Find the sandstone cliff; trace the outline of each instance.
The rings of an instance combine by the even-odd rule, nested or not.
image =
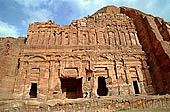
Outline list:
[[[0,38],[0,99],[3,99],[10,98],[11,95],[13,90],[15,80],[16,74],[17,76],[19,58],[21,53],[23,49],[25,44],[24,44],[26,39],[24,37],[20,37],[16,39],[17,38],[8,37],[6,38]]]
[[[146,14],[138,10],[130,8],[124,7],[116,8],[118,7],[111,6],[107,6],[97,11],[95,14],[100,13],[104,13],[102,12],[109,13],[121,13],[125,14],[131,18],[133,19],[137,32],[138,37],[143,49],[147,55],[148,58],[147,63],[149,67],[149,71],[151,75],[153,83],[153,85],[155,89],[155,93],[158,94],[163,94],[170,93],[170,84],[169,86],[170,80],[170,23],[165,21],[161,18],[159,17],[155,17],[151,15]]]
[[[146,14],[140,11],[134,9],[123,7],[118,8],[113,6],[108,6],[101,9],[91,16],[95,17],[95,15],[100,15],[99,13],[119,14],[123,14],[127,16],[130,21],[132,20],[135,26],[137,32],[137,36],[139,39],[140,44],[145,52],[148,58],[147,63],[149,67],[149,71],[151,75],[154,89],[155,90],[155,94],[165,94],[170,93],[170,23],[165,21],[161,18]],[[32,50],[35,48],[34,45],[36,46],[43,43],[46,49],[46,45],[50,43],[51,42],[56,45],[61,44],[66,44],[64,45],[70,44],[66,37],[65,39],[66,39],[63,43],[56,40],[55,41],[58,43],[54,43],[55,38],[48,39],[44,40],[41,40],[42,38],[38,41],[36,39],[38,38],[31,38],[26,41],[26,38],[20,37],[16,39],[17,38],[12,38],[6,37],[8,38],[0,38],[0,99],[12,99],[12,94],[14,90],[14,87],[17,74],[18,76],[19,63],[22,52],[23,53],[25,46],[30,49]],[[80,19],[82,20],[73,21],[71,25],[70,26],[62,26],[61,28],[61,32],[57,34],[62,34],[63,29],[68,29],[68,27],[78,25],[77,21],[81,21],[83,23],[85,19]],[[52,22],[54,21],[50,21],[42,23],[48,26],[46,23],[54,24],[54,27],[58,28],[60,27]],[[88,44],[90,43],[86,42],[87,38],[86,39],[86,34],[83,34],[82,38],[83,37],[85,38],[81,44]],[[107,41],[103,43],[103,40],[98,40],[100,41],[96,41],[96,43],[103,44],[107,43],[108,45]],[[101,25],[100,22],[100,17],[98,22],[94,21],[97,25]],[[39,28],[33,26],[37,23],[33,23],[31,26],[34,28]],[[48,33],[46,33],[46,37],[50,37]],[[53,36],[55,37],[57,33],[54,33]],[[87,17],[90,22],[90,17]],[[94,44],[93,41],[91,41],[91,44]],[[30,34],[32,34],[32,32],[30,29]],[[42,46],[38,46],[40,48],[42,48]],[[64,34],[65,38],[67,35]],[[29,52],[29,51],[30,50],[24,50]],[[86,25],[87,24],[82,24],[82,25]],[[118,43],[114,43],[115,45]],[[76,36],[76,33],[72,33],[75,34]],[[26,45],[27,42],[27,46]]]
[[[163,19],[158,17],[154,17],[150,15],[145,14],[137,10],[123,7],[121,7],[121,12],[125,14],[131,18],[133,18],[135,25],[137,29],[139,40],[142,46],[148,57],[148,60],[149,70],[151,74],[153,82],[153,86],[154,86],[157,93],[158,94],[163,94],[170,93],[170,49],[170,27],[168,23],[163,20]]]

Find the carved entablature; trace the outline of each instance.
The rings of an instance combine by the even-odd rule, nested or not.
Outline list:
[[[114,13],[100,12],[91,16],[85,17],[79,20],[73,20],[71,24],[69,26],[63,25],[65,26],[60,26],[54,23],[54,21],[50,20],[49,20],[45,22],[41,22],[31,23],[29,26],[27,38],[28,38],[26,43],[27,45],[26,49],[27,48],[36,48],[40,49],[44,48],[45,49],[50,48],[49,46],[53,47],[58,46],[87,46],[100,45],[104,45],[113,47],[120,46],[136,46],[136,45],[140,46],[140,44],[138,40],[136,29],[132,19],[125,15],[126,14],[118,13]]]
[[[79,77],[79,72],[81,71],[82,67],[82,63],[80,59],[80,58],[72,56],[68,56],[70,57],[65,57],[60,59],[60,73],[59,77],[76,77],[74,78]]]

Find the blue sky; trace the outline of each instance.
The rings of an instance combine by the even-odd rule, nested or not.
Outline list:
[[[12,36],[15,37],[22,36],[26,36],[28,26],[30,22],[43,21],[50,19],[54,20],[56,24],[63,25],[68,25],[73,20],[79,19],[86,16],[90,15],[97,11],[99,9],[107,5],[114,5],[118,7],[123,6],[124,6],[137,9],[149,14],[150,14],[164,18],[166,21],[170,21],[170,0],[0,0],[0,37]]]

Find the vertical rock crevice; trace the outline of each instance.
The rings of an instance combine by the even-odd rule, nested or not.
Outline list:
[[[0,38],[0,70],[0,99],[9,99],[11,98],[15,83],[15,79],[17,75],[18,71],[19,64],[19,60],[21,53],[22,52],[25,45],[25,42],[26,38],[22,37],[15,38],[9,37],[5,38]]]
[[[170,83],[169,77],[170,78],[170,54],[170,45],[169,41],[170,37],[169,32],[170,31],[168,27],[169,25],[161,19],[157,17],[154,17],[150,15],[144,14],[144,13],[134,9],[124,7],[120,7],[121,13],[123,13],[132,18],[136,27],[136,29],[138,33],[139,40],[142,46],[144,51],[146,52],[148,59],[149,70],[151,74],[153,82],[153,85],[155,89],[157,94],[163,94],[170,93],[170,88],[168,84],[169,83]]]

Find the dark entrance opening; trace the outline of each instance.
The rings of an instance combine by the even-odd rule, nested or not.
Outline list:
[[[32,83],[31,85],[30,94],[29,92],[30,98],[36,98],[37,96],[37,83]]]
[[[71,78],[61,78],[61,83],[62,93],[66,92],[66,98],[72,99],[81,98],[83,97],[82,92],[82,77],[81,79]]]
[[[133,85],[135,92],[135,94],[139,94],[139,92],[140,94],[138,85],[137,81],[133,81]]]
[[[97,94],[100,96],[106,96],[108,92],[108,88],[106,86],[105,78],[103,77],[99,77],[98,80],[98,85]]]

